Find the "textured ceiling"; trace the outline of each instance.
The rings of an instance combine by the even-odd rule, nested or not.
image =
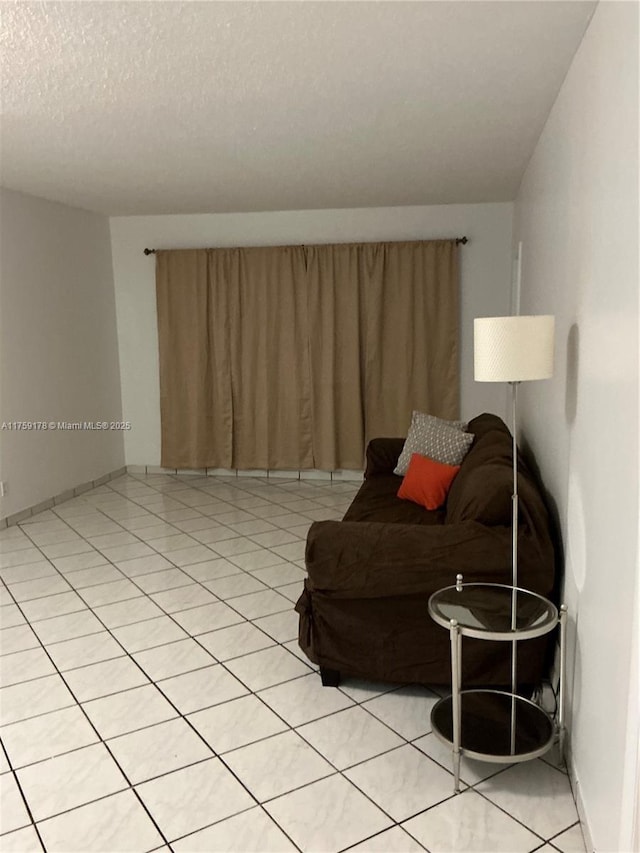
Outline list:
[[[109,214],[136,214],[276,210],[497,201],[513,199],[528,160],[594,8],[594,2],[297,2],[1,2],[1,173],[3,186]]]

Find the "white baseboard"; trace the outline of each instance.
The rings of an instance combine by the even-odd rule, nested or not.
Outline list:
[[[596,853],[584,803],[582,796],[580,783],[574,765],[569,742],[567,743],[566,758],[567,768],[572,792],[576,806],[587,853]]]

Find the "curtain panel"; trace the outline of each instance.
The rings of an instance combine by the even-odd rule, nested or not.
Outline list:
[[[377,435],[405,435],[413,408],[450,419],[459,416],[458,342],[459,332],[458,249],[454,240],[304,246],[161,251],[155,255],[159,342],[162,439],[162,466],[175,468],[362,469],[366,442]]]

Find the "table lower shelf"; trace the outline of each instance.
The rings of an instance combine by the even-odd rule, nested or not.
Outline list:
[[[553,744],[555,732],[553,721],[547,713],[533,702],[522,697],[506,692],[494,690],[465,690],[460,692],[461,706],[461,733],[460,746],[462,754],[470,758],[499,763],[511,763],[530,760],[547,752]],[[432,709],[431,722],[434,733],[444,742],[453,748],[452,696],[439,701]],[[515,749],[512,750],[511,737],[512,709],[515,716]]]

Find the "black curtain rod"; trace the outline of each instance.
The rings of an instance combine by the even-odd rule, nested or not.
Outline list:
[[[465,235],[464,237],[455,238],[456,245],[461,245],[459,244],[465,245],[468,243],[468,239]],[[155,249],[144,248],[143,252],[146,256],[157,253]]]

